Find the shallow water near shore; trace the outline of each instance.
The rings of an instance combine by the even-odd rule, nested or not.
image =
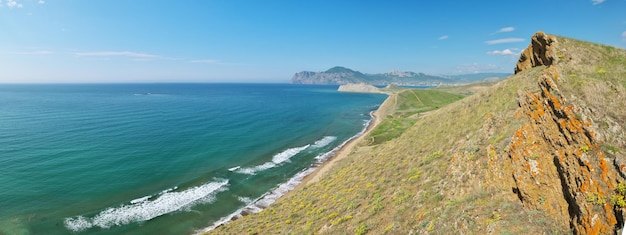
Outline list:
[[[0,85],[0,183],[0,233],[17,234],[187,234],[206,227],[252,202],[317,162],[321,157],[361,131],[370,117],[368,113],[376,108],[387,97],[383,95],[343,93],[336,92],[337,86],[308,86],[283,84],[121,84],[117,85]]]

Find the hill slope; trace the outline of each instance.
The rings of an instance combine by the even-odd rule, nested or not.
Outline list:
[[[296,84],[326,84],[339,85],[355,83],[363,83],[373,85],[385,85],[392,84],[410,86],[450,84],[463,84],[487,81],[495,81],[500,80],[511,75],[506,73],[483,73],[465,74],[446,76],[428,75],[423,73],[405,72],[393,70],[387,73],[366,74],[343,67],[337,66],[326,71],[320,72],[303,71],[295,74],[291,79],[291,83]]]
[[[317,182],[289,194],[258,214],[247,216],[213,230],[217,234],[348,234],[473,233],[513,233],[536,234],[545,233],[610,234],[623,224],[622,208],[626,206],[624,176],[626,165],[626,111],[623,107],[626,94],[626,52],[620,49],[537,33],[533,36],[531,44],[522,54],[515,75],[475,94],[421,116],[398,137],[369,147],[364,143]]]
[[[430,85],[442,83],[453,83],[454,81],[446,78],[432,75],[428,75],[421,73],[393,71],[389,73],[377,74],[366,74],[343,67],[337,66],[323,72],[315,72],[305,71],[294,74],[290,83],[299,84],[329,84],[340,85],[352,83],[362,83],[374,85],[385,85],[389,84],[406,85]]]

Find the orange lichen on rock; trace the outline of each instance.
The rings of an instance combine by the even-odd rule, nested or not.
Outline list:
[[[616,217],[613,212],[613,205],[612,207],[609,203],[605,203],[604,206],[605,214],[607,214],[607,219],[609,220],[609,224],[617,224],[617,220]]]
[[[515,69],[516,74],[524,70],[534,67],[543,65],[548,66],[554,64],[558,60],[557,51],[558,42],[556,38],[552,35],[548,35],[542,32],[538,32],[533,35],[531,39],[531,43],[528,48],[522,51],[519,59]]]
[[[616,173],[604,158],[604,154],[599,149],[591,118],[583,118],[575,112],[576,107],[571,104],[565,104],[565,100],[553,79],[558,77],[558,67],[552,64],[540,77],[538,92],[525,91],[520,93],[518,117],[528,120],[516,131],[508,149],[508,153],[513,165],[513,176],[516,186],[518,195],[526,208],[542,210],[561,217],[566,222],[570,223],[575,233],[596,234],[611,233],[617,221],[613,210],[606,210],[606,201],[609,196],[604,192],[612,192],[616,181]],[[544,200],[549,200],[557,205],[557,210],[541,205],[538,201],[540,191],[543,196],[550,195]],[[542,185],[559,185],[563,188],[547,188]],[[592,199],[579,196],[591,194]],[[568,208],[581,208],[573,211],[568,211]]]
[[[600,162],[601,176],[602,180],[608,183],[608,174],[609,170],[608,167],[608,163],[603,159],[605,158],[600,158]]]

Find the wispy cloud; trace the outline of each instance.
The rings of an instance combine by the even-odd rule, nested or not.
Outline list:
[[[518,48],[506,48],[508,49],[500,50],[489,51],[486,53],[490,55],[507,56],[515,56],[519,55],[520,51]]]
[[[157,59],[162,58],[161,56],[143,53],[132,52],[128,51],[100,51],[98,52],[78,52],[74,53],[75,56],[84,57],[127,57],[132,58],[138,60],[144,60]]]
[[[194,63],[211,64],[216,64],[220,62],[217,60],[207,59],[203,59],[201,60],[192,60],[189,62]]]
[[[500,29],[495,33],[503,33],[508,32],[512,32],[516,29],[513,27],[505,27]]]
[[[522,42],[525,40],[522,38],[502,38],[504,39],[500,39],[485,41],[486,44],[491,45],[497,44],[508,43]]]
[[[603,3],[607,0],[591,0],[593,6],[594,5],[598,5]]]
[[[445,35],[441,36],[437,39],[440,40],[445,40],[449,38],[449,36],[448,35]]]
[[[623,41],[626,42],[626,31],[624,31],[621,35]]]
[[[19,3],[15,0],[7,0],[7,1],[6,5],[10,8],[21,8],[24,6],[20,3]]]
[[[6,0],[6,3],[3,2],[3,0],[0,0],[0,7],[2,7],[6,6],[9,8],[23,8],[24,6],[24,5],[16,0]],[[40,4],[45,4],[45,0],[38,0],[37,3]]]

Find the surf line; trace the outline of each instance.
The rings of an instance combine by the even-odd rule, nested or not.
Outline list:
[[[271,161],[266,162],[260,165],[255,166],[251,167],[244,167],[238,166],[232,167],[227,170],[237,173],[250,175],[254,175],[258,172],[273,168],[278,166],[285,162],[288,162],[293,157],[305,150],[309,148],[314,148],[318,149],[324,147],[328,145],[338,138],[335,136],[324,136],[324,137],[316,141],[312,144],[308,144],[304,146],[299,147],[289,148],[273,156]]]
[[[166,190],[153,200],[149,200],[154,196],[148,196],[132,200],[130,204],[126,204],[116,207],[107,208],[91,218],[80,215],[78,216],[66,218],[64,222],[65,227],[74,232],[80,232],[94,227],[98,227],[106,229],[115,226],[125,225],[134,222],[138,222],[147,221],[165,214],[191,207],[197,204],[213,203],[215,200],[215,195],[220,192],[227,190],[229,181],[225,179],[215,179],[217,180],[181,191]]]
[[[307,168],[299,172],[286,182],[283,183],[256,199],[246,206],[216,221],[209,227],[196,231],[196,235],[202,234],[208,232],[246,215],[258,213],[272,204],[278,199],[293,189],[302,182],[304,178],[314,172],[326,161],[331,158],[350,142],[365,134],[374,122],[375,118],[374,111],[369,112],[370,118],[364,125],[364,128],[359,132],[331,150],[316,157],[316,161]]]

